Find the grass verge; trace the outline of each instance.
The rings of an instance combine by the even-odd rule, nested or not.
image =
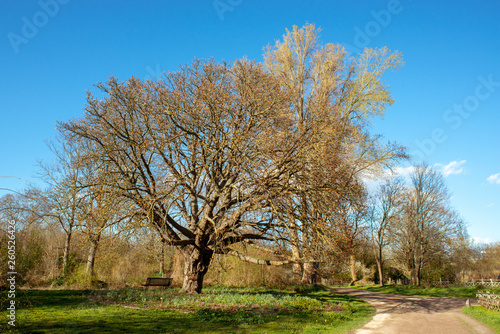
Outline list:
[[[500,293],[500,288],[468,287],[430,287],[403,285],[387,285],[382,287],[373,285],[370,286],[355,286],[352,288],[356,288],[369,291],[387,293],[405,295],[440,297],[469,298],[476,298],[476,294],[478,291],[487,290],[496,293]]]
[[[192,295],[180,294],[174,289],[153,289],[149,290],[133,289],[110,291],[70,290],[36,290],[18,291],[16,298],[16,328],[7,326],[6,311],[0,312],[0,331],[15,333],[195,333],[345,333],[369,321],[374,311],[367,303],[352,297],[341,295],[324,288],[288,290],[256,289],[252,288],[240,289],[216,288],[207,288],[202,295]],[[2,296],[1,311],[6,309],[8,300]]]
[[[462,309],[463,313],[474,318],[479,321],[485,324],[491,328],[497,333],[500,333],[500,313],[492,310],[488,310],[481,306],[476,306],[472,307],[466,307]]]

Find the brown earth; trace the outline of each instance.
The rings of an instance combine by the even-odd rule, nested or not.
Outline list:
[[[494,333],[492,329],[472,318],[462,313],[461,310],[466,304],[466,299],[407,296],[373,292],[348,288],[334,288],[337,292],[360,298],[370,303],[376,309],[376,313],[373,319],[368,323],[362,327],[352,332],[357,334],[374,333],[394,334],[411,333],[423,333],[428,334],[441,333],[445,334],[450,333],[456,334],[467,333],[483,333],[487,334]],[[471,299],[471,306],[476,302]]]

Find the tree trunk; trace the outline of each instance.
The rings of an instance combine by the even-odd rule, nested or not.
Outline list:
[[[408,256],[408,271],[410,282],[411,285],[415,286],[416,284],[416,278],[415,267],[416,269],[415,262],[415,255],[413,254]]]
[[[293,281],[295,282],[299,282],[303,276],[302,266],[298,263],[294,263],[292,267]]]
[[[384,286],[384,278],[383,271],[382,254],[382,250],[383,249],[379,248],[378,253],[376,257],[377,266],[378,270],[379,278],[379,284],[380,286]]]
[[[304,284],[312,284],[316,283],[317,279],[317,274],[318,262],[310,261],[312,262],[308,262],[304,263],[304,267],[303,274],[301,282]]]
[[[300,263],[294,263],[292,266],[293,280],[298,283],[301,279],[302,275],[302,268]],[[299,259],[300,259],[300,251],[298,247],[294,245],[292,245],[292,259],[295,261]]]
[[[419,286],[421,285],[421,267],[422,267],[420,263],[417,267],[416,274],[416,285]]]
[[[382,261],[379,259],[377,259],[377,265],[379,277],[379,284],[381,287],[384,286],[384,281],[383,268]]]
[[[414,286],[416,285],[416,281],[415,268],[413,267],[411,267],[409,271],[410,280],[410,284]]]
[[[90,248],[88,256],[86,271],[86,273],[89,277],[93,278],[94,274],[94,269],[95,259],[100,239],[100,233],[95,236],[90,237]]]
[[[184,273],[184,255],[182,251],[178,248],[175,248],[174,253],[173,267],[171,276],[173,280],[175,283],[179,283],[183,282],[184,276],[183,271]]]
[[[161,242],[161,246],[160,263],[160,273],[163,278],[165,275],[165,255],[166,245],[166,241],[164,238]]]
[[[358,279],[356,271],[356,265],[355,267],[356,262],[356,259],[354,254],[350,254],[350,258],[351,274],[352,281],[351,281],[350,285],[354,285],[354,281],[355,283]]]
[[[62,277],[66,277],[68,273],[68,265],[69,259],[70,247],[72,236],[72,232],[71,230],[67,233],[66,234],[66,238],[65,243],[63,256],[62,271]]]
[[[211,260],[212,260],[213,250],[205,248],[198,248],[194,246],[187,246],[183,249],[184,257],[184,280],[182,288],[182,292],[195,293],[201,293],[203,285],[203,280],[205,275],[208,270]]]
[[[298,245],[299,241],[299,238],[296,224],[294,216],[289,218],[291,236],[291,240],[292,258],[295,262],[301,258],[300,249]],[[301,279],[303,274],[302,273],[302,267],[300,263],[294,263],[292,266],[293,280],[298,283]]]

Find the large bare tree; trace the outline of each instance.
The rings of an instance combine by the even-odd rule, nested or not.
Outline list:
[[[294,187],[292,179],[301,168],[298,156],[308,139],[292,130],[294,124],[288,115],[289,101],[287,94],[275,77],[265,72],[261,66],[251,62],[239,61],[232,64],[221,64],[210,61],[194,61],[192,65],[170,74],[160,81],[143,81],[133,78],[123,83],[112,77],[107,83],[97,85],[105,97],[99,100],[89,93],[83,118],[58,125],[61,130],[76,140],[85,139],[95,143],[96,149],[87,153],[87,159],[99,159],[108,166],[107,187],[115,192],[116,196],[125,198],[133,203],[138,214],[142,215],[170,244],[179,248],[185,257],[183,292],[201,292],[204,276],[215,253],[231,254],[244,257],[231,248],[232,244],[247,240],[267,239],[270,230],[275,226],[271,206],[272,199]]]

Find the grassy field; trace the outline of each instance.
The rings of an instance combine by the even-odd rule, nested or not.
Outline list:
[[[430,287],[403,285],[389,285],[381,287],[377,285],[373,285],[369,286],[356,286],[352,287],[369,291],[406,295],[441,297],[468,298],[475,298],[478,291],[487,290],[496,293],[500,293],[500,288],[465,287]]]
[[[20,291],[16,298],[17,308],[15,329],[7,325],[6,311],[0,312],[0,330],[15,333],[345,333],[369,321],[374,312],[373,308],[366,303],[354,298],[336,294],[332,291],[322,287],[310,288],[299,288],[291,291],[259,288],[230,288],[217,287],[205,289],[202,295],[179,294],[177,289],[126,289],[109,291],[55,290],[36,290]],[[7,306],[5,296],[2,296],[1,310],[5,310]]]

